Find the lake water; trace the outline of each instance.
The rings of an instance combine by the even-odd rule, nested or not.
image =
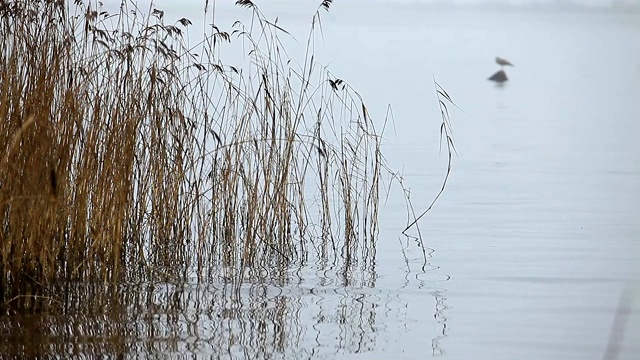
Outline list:
[[[445,193],[419,225],[426,249],[400,233],[407,224],[406,206],[396,183],[382,209],[375,267],[349,277],[339,268],[316,265],[292,270],[289,279],[268,284],[248,284],[238,290],[218,284],[122,285],[104,305],[126,299],[141,306],[122,312],[82,311],[70,314],[4,317],[0,322],[2,347],[8,354],[148,357],[261,358],[424,359],[602,359],[618,314],[628,312],[612,341],[620,346],[619,360],[640,358],[640,48],[640,16],[602,14],[435,11],[416,5],[393,6],[383,2],[370,6],[338,0],[323,18],[324,43],[317,44],[317,59],[359,91],[381,124],[390,103],[395,118],[385,131],[384,151],[390,166],[402,174],[417,212],[423,211],[437,193],[446,170],[446,154],[439,154],[439,113],[433,78],[449,93],[460,109],[449,107],[457,152]],[[296,36],[303,47],[313,6],[263,6],[263,11]],[[499,87],[486,79],[499,69],[493,58],[503,56],[516,65],[506,69],[510,81]],[[197,21],[198,1],[170,11]],[[241,11],[220,4],[221,10]]]

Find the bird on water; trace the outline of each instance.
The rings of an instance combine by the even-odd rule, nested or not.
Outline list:
[[[497,64],[501,66],[502,69],[505,66],[515,66],[512,64],[507,60],[497,56],[495,60]]]

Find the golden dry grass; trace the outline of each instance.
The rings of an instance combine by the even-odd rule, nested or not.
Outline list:
[[[379,136],[358,93],[314,62],[311,47],[319,11],[313,17],[307,55],[299,68],[290,64],[278,39],[284,31],[266,19],[250,1],[237,2],[253,14],[251,28],[237,22],[229,33],[214,27],[198,50],[190,49],[183,36],[192,23],[187,19],[165,24],[163,11],[152,8],[146,13],[127,0],[118,14],[106,14],[95,1],[0,0],[0,151],[0,305],[21,304],[42,294],[57,297],[53,285],[68,281],[94,281],[111,282],[155,276],[208,278],[219,276],[231,281],[274,276],[296,263],[304,262],[310,254],[330,262],[339,257],[348,267],[371,255],[377,233],[378,193],[382,163]],[[249,44],[250,69],[223,64],[216,57],[220,44],[233,41]],[[332,2],[324,0],[317,10],[328,10]]]

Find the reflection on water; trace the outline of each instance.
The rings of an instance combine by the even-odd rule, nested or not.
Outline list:
[[[105,296],[103,284],[77,285],[69,292],[70,298],[55,311],[41,314],[4,316],[0,321],[0,353],[7,357],[98,356],[134,357],[141,354],[152,356],[194,355],[217,358],[332,358],[337,355],[367,353],[385,346],[385,341],[402,333],[403,324],[411,320],[407,295],[403,289],[376,289],[375,273],[369,273],[367,278],[356,279],[330,269],[311,272],[308,268],[292,276],[287,285],[278,286],[261,283],[236,286],[220,284],[134,284],[108,288]],[[440,342],[446,335],[446,298],[441,291],[426,291],[409,295],[420,298],[423,305],[428,307],[427,297],[435,300],[435,307],[429,310],[439,326],[431,341],[433,354],[443,354]]]
[[[396,239],[406,222],[406,209],[401,196],[389,198],[380,220],[381,235],[364,266],[337,266],[327,259],[290,270],[278,280],[227,285],[222,277],[206,282],[189,279],[154,284],[129,284],[113,288],[104,296],[103,284],[72,286],[67,299],[49,305],[59,311],[30,315],[4,315],[0,320],[0,354],[15,356],[122,355],[126,357],[192,354],[206,358],[412,358],[439,357],[450,359],[601,359],[611,335],[622,288],[631,288],[630,313],[620,333],[620,359],[637,359],[640,332],[639,301],[640,173],[639,129],[640,51],[638,18],[630,16],[512,14],[389,12],[374,7],[358,10],[358,18],[343,15],[340,2],[323,25],[335,72],[348,78],[372,105],[372,113],[382,114],[390,101],[394,107],[398,140],[391,139],[385,156],[403,170],[417,205],[429,202],[441,183],[443,159],[437,157],[439,117],[426,99],[433,99],[433,73],[464,111],[451,116],[459,155],[443,198],[421,225],[428,252],[412,240]],[[496,53],[511,57],[519,67],[509,70],[509,81],[499,88],[487,80]]]

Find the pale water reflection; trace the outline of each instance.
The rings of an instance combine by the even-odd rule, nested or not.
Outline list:
[[[376,117],[381,119],[391,102],[396,121],[386,132],[385,154],[391,165],[402,171],[418,212],[438,191],[447,162],[438,154],[439,120],[433,84],[434,75],[463,111],[450,109],[458,153],[447,190],[433,211],[420,224],[426,247],[399,234],[408,221],[401,193],[395,187],[381,214],[381,234],[371,266],[345,269],[312,261],[271,283],[242,284],[236,288],[218,281],[124,285],[113,290],[110,298],[97,298],[89,285],[78,285],[79,308],[62,306],[63,314],[15,315],[0,318],[0,353],[7,356],[156,358],[160,357],[247,358],[462,359],[603,359],[623,290],[630,292],[629,315],[620,340],[620,359],[637,359],[640,353],[640,175],[640,41],[640,18],[636,15],[438,12],[388,5],[354,8],[338,1],[323,23],[325,44],[317,47],[319,61],[330,63],[332,71],[360,91]],[[494,57],[500,53],[518,65],[509,69],[509,81],[499,88],[485,78],[495,70]],[[279,24],[296,34],[307,27],[310,15],[302,18],[295,8],[282,15]]]
[[[443,314],[446,298],[436,289],[379,289],[369,279],[364,282],[351,280],[351,285],[343,286],[345,278],[329,269],[323,271],[293,275],[287,285],[247,284],[237,287],[221,284],[147,284],[122,286],[112,289],[107,299],[93,297],[104,289],[99,283],[94,287],[79,285],[71,293],[84,299],[79,305],[61,309],[63,314],[15,315],[2,318],[0,330],[4,335],[0,350],[5,357],[67,357],[78,356],[105,357],[159,357],[196,356],[208,358],[331,358],[348,354],[366,354],[382,348],[394,348],[394,340],[403,337],[415,323],[432,319],[411,317],[412,308],[425,305],[440,325],[440,334],[431,339],[433,353],[443,353],[438,341],[445,336],[445,319]]]

